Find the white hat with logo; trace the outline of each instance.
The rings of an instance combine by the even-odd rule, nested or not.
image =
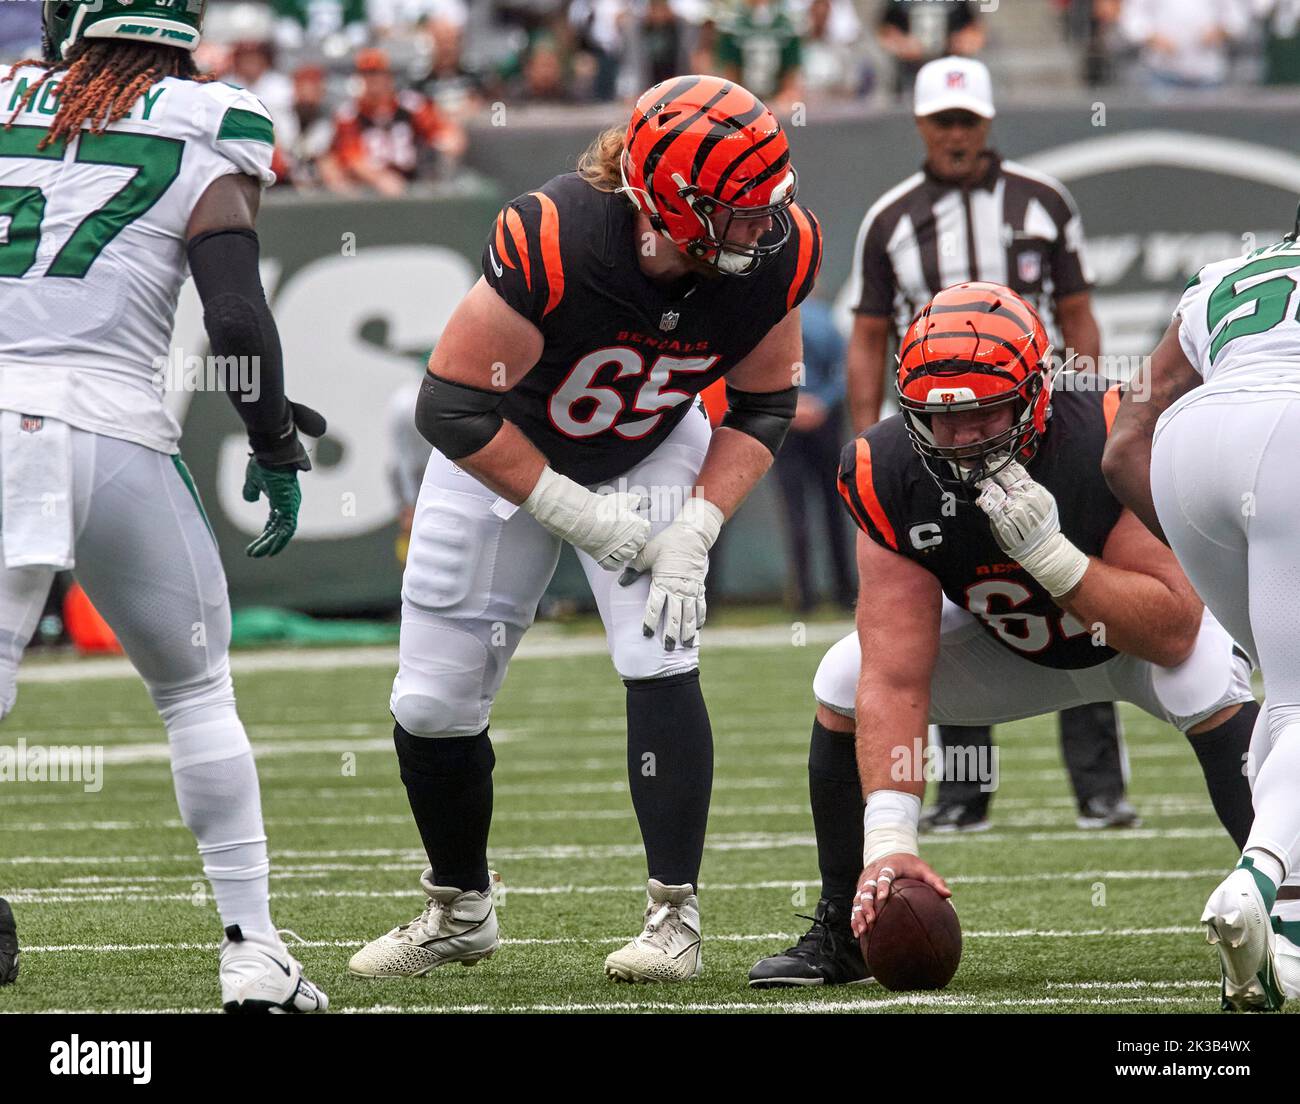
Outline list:
[[[949,56],[929,62],[918,71],[915,84],[914,111],[915,116],[925,116],[948,110],[963,110],[972,112],[986,119],[995,117],[990,72],[984,64],[972,58]]]

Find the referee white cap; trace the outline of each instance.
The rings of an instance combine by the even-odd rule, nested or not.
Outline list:
[[[918,71],[915,84],[914,115],[925,116],[948,110],[967,110],[989,120],[995,116],[990,73],[984,64],[972,58],[949,56],[929,62]]]

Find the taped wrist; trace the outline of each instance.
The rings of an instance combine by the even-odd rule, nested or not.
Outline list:
[[[740,390],[726,384],[727,409],[720,426],[748,434],[764,445],[775,456],[781,446],[796,411],[799,388],[793,386],[781,391],[757,393]]]
[[[481,389],[426,373],[416,405],[415,424],[421,435],[450,460],[457,460],[480,450],[496,436],[504,420],[497,410],[504,398],[504,392]]]
[[[293,423],[284,392],[282,351],[277,327],[265,298],[258,269],[259,247],[256,232],[248,228],[203,232],[187,242],[188,263],[204,310],[204,323],[213,356],[221,360],[213,367],[258,452],[258,438],[268,445],[283,441],[286,430],[292,435]]]
[[[1048,592],[1054,598],[1060,598],[1075,588],[1082,579],[1089,566],[1089,557],[1059,532],[1018,561]]]
[[[890,854],[902,853],[918,855],[918,827],[921,805],[920,797],[896,790],[877,790],[868,795],[864,813],[864,842],[863,861],[864,867]]]

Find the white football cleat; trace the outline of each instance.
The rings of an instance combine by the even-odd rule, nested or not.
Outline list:
[[[458,962],[465,966],[472,966],[492,955],[499,946],[498,925],[491,892],[465,891],[455,887],[443,887],[432,884],[432,869],[426,869],[419,880],[429,900],[422,913],[412,921],[391,931],[366,945],[352,956],[347,969],[353,974],[364,977],[419,977],[444,964]],[[500,876],[490,871],[490,883],[496,883]]]
[[[630,982],[684,981],[698,977],[702,970],[700,922],[698,899],[690,885],[669,886],[651,878],[648,883],[648,900],[643,931],[623,947],[606,957],[605,972],[611,980]]]
[[[1286,1000],[1277,976],[1275,956],[1275,936],[1267,907],[1252,873],[1244,868],[1236,868],[1211,894],[1201,918],[1207,929],[1207,941],[1218,948],[1222,975],[1222,1008],[1226,1011],[1278,1011]]]
[[[325,1011],[329,1005],[326,994],[304,976],[301,965],[287,950],[277,934],[274,939],[254,933],[244,935],[237,924],[226,927],[220,950],[220,979],[224,1011],[228,1013],[247,1014],[312,1013]]]

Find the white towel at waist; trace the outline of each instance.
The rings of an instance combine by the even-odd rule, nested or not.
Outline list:
[[[74,566],[71,431],[66,423],[51,418],[28,415],[13,411],[0,411],[0,531],[3,537],[5,568],[40,565],[69,570]]]

